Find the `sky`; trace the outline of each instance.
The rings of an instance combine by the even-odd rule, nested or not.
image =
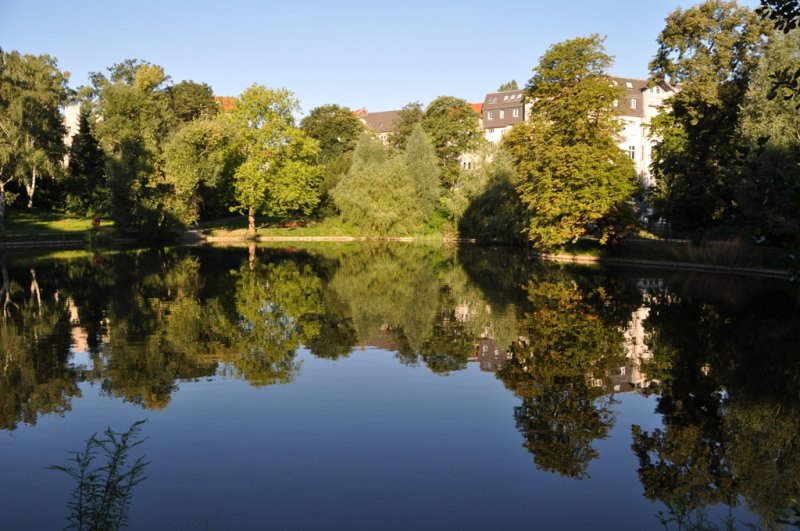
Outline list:
[[[397,109],[414,100],[426,104],[440,95],[457,96],[471,102],[482,102],[486,93],[515,78],[522,88],[542,54],[554,43],[595,33],[606,37],[606,51],[616,59],[610,74],[622,77],[645,78],[667,15],[679,7],[685,9],[698,2],[678,0],[580,0],[388,1],[384,0],[331,2],[304,0],[219,1],[137,0],[86,1],[0,0],[0,48],[31,54],[48,54],[57,58],[59,68],[71,72],[70,87],[87,84],[89,72],[106,72],[108,67],[131,57],[162,66],[173,81],[191,80],[210,84],[216,95],[236,96],[253,83],[292,90],[306,113],[317,106],[332,103],[373,112]],[[759,0],[739,0],[740,5],[756,7]]]

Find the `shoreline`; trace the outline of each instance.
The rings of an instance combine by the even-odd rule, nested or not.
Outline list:
[[[533,254],[540,259],[548,262],[588,265],[630,266],[635,267],[754,276],[765,278],[788,279],[792,278],[791,271],[771,268],[732,266],[664,260],[647,260],[631,258],[601,257],[589,255],[539,252],[534,250]],[[428,239],[417,237],[359,236],[257,236],[253,238],[238,236],[207,236],[198,230],[184,232],[179,239],[179,243],[185,245],[208,245],[212,247],[216,245],[235,244],[236,247],[252,243],[283,242],[328,242],[333,243],[366,242],[408,243],[421,242],[449,244],[467,244],[497,246],[505,245],[489,242],[482,242],[475,239],[463,238],[442,238]],[[0,241],[0,250],[80,247],[88,244],[87,240],[54,240],[4,242]],[[113,245],[133,243],[131,239],[116,239],[108,243]]]

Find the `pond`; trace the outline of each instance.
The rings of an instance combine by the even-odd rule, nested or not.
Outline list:
[[[540,263],[525,252],[493,247],[358,244],[293,247],[173,248],[142,251],[65,252],[53,257],[8,253],[1,258],[0,381],[0,529],[62,529],[75,519],[75,480],[52,465],[68,467],[92,434],[121,433],[145,419],[127,462],[144,455],[143,481],[133,486],[125,515],[132,529],[608,529],[625,525],[638,529],[775,528],[796,520],[800,485],[800,299],[796,285],[784,281],[651,270],[587,268]],[[103,467],[107,459],[98,452],[92,466]]]

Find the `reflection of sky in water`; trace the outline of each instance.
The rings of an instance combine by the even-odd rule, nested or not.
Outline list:
[[[70,355],[69,362],[70,366],[76,368],[81,367],[89,370],[93,370],[93,363],[89,352],[77,351],[72,346],[70,349]]]

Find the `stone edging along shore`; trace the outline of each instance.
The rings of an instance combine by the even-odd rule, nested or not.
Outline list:
[[[543,260],[563,263],[625,265],[630,266],[703,272],[720,273],[787,279],[791,277],[790,271],[750,267],[740,267],[665,261],[631,259],[582,255],[544,253],[536,252],[536,256]],[[304,237],[294,236],[258,236],[253,241],[262,242],[365,242],[370,241],[381,242],[414,242],[419,240],[414,237],[375,237],[329,236]],[[39,241],[0,242],[0,248],[69,247],[86,245],[86,240],[45,240]],[[216,237],[203,234],[198,231],[189,231],[184,235],[186,243],[242,243],[250,241],[242,237]],[[443,243],[482,243],[472,239],[444,238]],[[120,240],[120,242],[130,242],[130,240]]]
[[[543,260],[565,263],[593,264],[630,265],[641,267],[664,269],[675,269],[691,271],[734,274],[765,277],[770,278],[790,278],[790,272],[782,270],[748,267],[740,267],[665,261],[629,259],[619,258],[543,253],[536,253]]]

